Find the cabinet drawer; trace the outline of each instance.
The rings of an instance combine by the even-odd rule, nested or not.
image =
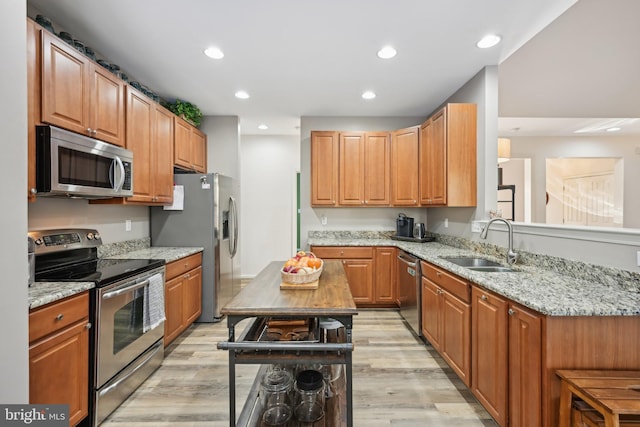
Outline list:
[[[186,257],[180,259],[170,263],[166,265],[166,279],[164,280],[169,280],[185,273],[193,269],[202,264],[202,252]]]
[[[34,310],[29,313],[29,343],[68,326],[84,318],[88,319],[89,309],[89,302],[88,291],[83,293],[55,302]]]
[[[454,295],[463,301],[469,303],[470,301],[470,297],[469,284],[455,276],[443,270],[421,260],[422,275],[438,285],[445,290]]]
[[[352,259],[373,259],[373,247],[357,247],[353,246],[349,247],[333,246],[335,247],[327,246],[313,246],[311,250],[317,257],[329,259],[341,259],[345,258]]]

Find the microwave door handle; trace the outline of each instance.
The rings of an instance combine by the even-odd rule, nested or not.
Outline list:
[[[122,188],[124,184],[125,180],[125,172],[124,165],[121,159],[117,156],[115,156],[115,160],[119,167],[120,171],[120,181],[114,189],[118,193]]]

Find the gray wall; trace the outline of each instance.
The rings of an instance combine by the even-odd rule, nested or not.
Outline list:
[[[427,116],[422,117],[301,117],[301,126],[301,248],[307,248],[307,235],[310,230],[390,230],[395,229],[395,219],[399,212],[403,212],[421,222],[427,222],[426,209],[422,208],[311,208],[310,203],[310,135],[312,130],[357,131],[385,131],[394,130],[421,124]],[[321,225],[321,218],[324,214],[327,218],[327,225]]]
[[[2,191],[2,208],[0,212],[0,221],[2,225],[2,250],[0,258],[0,270],[3,278],[0,287],[0,323],[2,327],[2,343],[0,347],[0,403],[28,403],[28,326],[27,247],[26,243],[27,231],[27,143],[26,32],[26,0],[5,0],[0,3],[0,50],[3,54],[3,67],[0,90],[5,100],[0,106],[0,135],[4,160],[0,172],[0,180],[3,184]]]
[[[208,147],[207,154],[207,166],[208,172],[214,172],[240,179],[240,137],[239,120],[237,116],[204,116],[200,128],[201,131],[207,134]]]

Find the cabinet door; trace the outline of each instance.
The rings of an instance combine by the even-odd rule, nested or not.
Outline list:
[[[374,302],[382,304],[391,304],[395,303],[396,297],[395,295],[396,283],[397,250],[395,248],[379,247],[374,248],[374,266],[375,270],[374,281]]]
[[[422,332],[425,337],[438,352],[441,348],[441,309],[442,300],[441,296],[442,290],[427,278],[422,277]]]
[[[345,272],[353,298],[354,302],[368,304],[373,303],[373,261],[370,259],[345,259],[343,262]]]
[[[466,385],[471,386],[471,314],[470,305],[461,301],[449,293],[444,291],[442,295],[442,318],[441,322],[442,328],[442,356]]]
[[[124,82],[101,66],[91,63],[89,68],[91,81],[90,84],[91,91],[90,102],[90,116],[89,127],[92,129],[91,136],[100,140],[120,146],[125,146],[125,123]]]
[[[190,141],[191,147],[191,160],[192,168],[197,172],[206,173],[207,169],[207,151],[206,144],[207,142],[206,135],[194,127],[191,127]]]
[[[127,95],[127,122],[128,124],[126,134],[127,148],[133,152],[135,163],[133,170],[133,184],[134,196],[129,198],[128,201],[137,202],[153,202],[153,182],[154,178],[152,174],[152,142],[151,138],[152,132],[152,118],[154,113],[154,109],[152,101],[144,95],[132,88],[128,88]]]
[[[184,303],[183,298],[184,278],[182,275],[170,280],[165,283],[165,323],[164,342],[165,348],[172,341],[185,329],[184,318]]]
[[[59,331],[44,339],[36,342],[29,348],[29,404],[69,404],[69,425],[75,425],[88,415],[88,387],[89,357],[88,344],[89,336],[86,319],[85,319]]]
[[[391,181],[392,189],[391,193],[393,206],[417,206],[419,197],[419,181],[418,177],[419,155],[419,126],[399,130],[392,132],[391,151]]]
[[[191,151],[191,127],[185,120],[174,116],[174,159],[175,165],[187,169],[191,169],[191,160],[192,156]]]
[[[40,107],[41,103],[41,75],[40,71],[42,62],[40,44],[41,39],[40,32],[40,26],[30,19],[27,19],[27,91],[28,120],[27,124],[28,134],[28,197],[29,202],[35,201],[36,197],[35,193],[36,185],[36,159],[35,155],[36,149],[36,137],[35,126],[40,123],[41,119]]]
[[[339,134],[339,204],[347,206],[360,206],[364,204],[364,188],[365,168],[364,139],[365,137],[363,132],[344,132]]]
[[[364,142],[364,175],[363,179],[364,195],[364,204],[370,206],[388,206],[390,202],[390,137],[389,133],[383,132],[366,132]]]
[[[46,31],[41,31],[42,37],[42,121],[79,133],[86,135],[88,132],[90,97],[89,74],[90,62],[76,50]]]
[[[311,206],[336,206],[337,202],[338,188],[338,169],[339,149],[338,132],[328,131],[311,132]]]
[[[542,425],[541,416],[542,412],[541,395],[541,316],[512,304],[509,308],[509,425],[521,427],[538,427]]]
[[[446,167],[447,163],[446,142],[446,109],[444,108],[433,115],[421,128],[420,155],[420,178],[421,192],[420,203],[424,205],[446,205],[447,201],[447,188]]]
[[[154,148],[151,152],[153,163],[153,192],[155,196],[155,202],[169,204],[173,201],[173,143],[174,145],[173,113],[156,104],[155,107],[155,114],[153,122],[153,135]]]
[[[184,323],[185,327],[194,322],[201,315],[202,285],[202,266],[188,272],[184,284],[183,293],[184,291],[184,316],[185,320]]]
[[[451,154],[447,156],[445,193],[447,206],[476,206],[477,201],[477,104],[459,103],[446,105],[446,118],[444,122],[445,130],[441,133],[445,135],[445,152]]]
[[[507,304],[505,300],[479,288],[472,286],[472,390],[476,397],[501,427],[507,424],[507,371],[508,367],[507,346]]]

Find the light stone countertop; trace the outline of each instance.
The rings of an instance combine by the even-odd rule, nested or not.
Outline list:
[[[407,242],[388,239],[362,238],[326,238],[310,237],[308,241],[309,246],[395,246],[485,288],[543,314],[553,316],[633,316],[640,315],[640,293],[625,289],[623,286],[611,285],[611,280],[606,281],[594,274],[593,280],[578,279],[554,271],[525,266],[512,266],[517,272],[482,272],[470,270],[447,261],[440,257],[477,256],[499,262],[506,266],[506,260],[435,242],[419,243]]]
[[[33,309],[82,292],[91,289],[95,287],[93,282],[36,282],[29,287],[28,297],[29,309]],[[151,247],[135,250],[116,255],[105,256],[104,259],[161,259],[168,263],[203,251],[203,247]]]

